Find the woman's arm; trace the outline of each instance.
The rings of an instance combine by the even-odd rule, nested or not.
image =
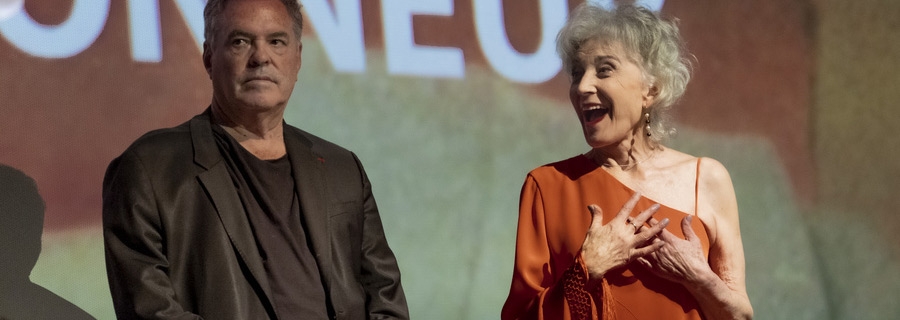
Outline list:
[[[708,205],[700,206],[700,214],[710,230],[710,249],[708,262],[702,251],[699,240],[690,227],[692,216],[687,216],[681,223],[686,239],[681,239],[666,231],[660,236],[667,244],[647,259],[640,259],[641,263],[663,277],[682,284],[697,300],[704,315],[710,319],[752,319],[753,311],[746,292],[744,257],[739,227],[737,202],[729,174],[719,162],[711,159],[704,159],[700,170],[703,174],[700,178],[699,198],[706,200]]]
[[[721,163],[712,159],[703,159],[699,192],[701,197],[706,197],[712,209],[711,214],[715,215],[713,220],[715,235],[710,244],[709,265],[712,274],[708,274],[694,285],[685,286],[697,299],[705,315],[711,319],[752,319],[753,311],[746,291],[745,278],[745,261],[739,224],[738,208],[734,189],[729,173]]]
[[[520,194],[519,217],[517,231],[515,261],[511,286],[509,295],[502,309],[501,319],[505,320],[522,319],[544,319],[543,315],[556,313],[562,315],[564,307],[564,298],[561,286],[563,281],[552,283],[554,276],[550,263],[550,252],[547,242],[542,194],[535,178],[529,174],[525,181]]]

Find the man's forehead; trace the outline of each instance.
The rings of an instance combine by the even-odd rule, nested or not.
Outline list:
[[[233,8],[252,8],[273,7],[281,9],[286,11],[286,7],[284,3],[280,0],[228,0],[223,2],[223,11],[227,11]]]
[[[293,30],[293,22],[291,17],[288,13],[286,7],[279,0],[242,0],[238,1],[228,1],[218,21],[219,26],[218,31],[221,34],[232,34],[237,32],[248,34],[265,34],[286,33]]]
[[[277,0],[243,0],[239,1],[227,1],[220,17],[221,22],[237,22],[255,24],[263,24],[267,22],[285,22],[290,23],[292,19],[287,9],[284,4]]]

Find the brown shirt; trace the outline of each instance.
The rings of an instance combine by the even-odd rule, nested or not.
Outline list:
[[[514,271],[510,293],[502,311],[502,319],[673,319],[701,319],[697,302],[682,285],[657,277],[634,262],[622,268],[612,270],[605,275],[601,286],[590,287],[586,285],[587,274],[580,260],[579,252],[591,222],[591,215],[586,206],[594,203],[603,209],[603,224],[613,219],[634,192],[588,158],[580,155],[569,159],[540,167],[529,173],[522,189]],[[663,206],[653,215],[658,221],[667,218],[674,222],[680,221],[688,214]],[[700,239],[707,258],[709,253],[709,239],[702,221],[695,218],[691,227]],[[642,196],[633,211],[632,216],[651,206],[655,201]],[[674,235],[684,238],[680,223],[671,223],[665,228]]]

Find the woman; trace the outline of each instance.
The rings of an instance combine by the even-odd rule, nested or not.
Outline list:
[[[744,261],[735,195],[727,170],[716,160],[696,157],[662,146],[659,141],[673,131],[666,126],[665,113],[683,93],[691,73],[676,26],[641,7],[622,5],[612,12],[587,4],[576,9],[558,36],[558,51],[571,78],[570,99],[591,149],[587,153],[533,170],[527,177],[521,193],[516,259],[510,294],[502,311],[502,319],[752,319],[752,310],[744,284]]]

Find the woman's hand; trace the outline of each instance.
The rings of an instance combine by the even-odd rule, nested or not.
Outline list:
[[[659,249],[645,257],[638,258],[638,262],[662,278],[685,285],[694,284],[701,284],[708,279],[713,273],[703,252],[701,244],[699,239],[691,227],[693,216],[689,215],[682,220],[681,226],[686,239],[681,239],[665,229],[659,235],[662,245]],[[657,224],[656,220],[651,220],[651,225]]]
[[[650,227],[643,226],[659,208],[659,204],[655,204],[632,219],[629,215],[640,198],[640,194],[636,192],[625,204],[614,219],[605,225],[602,224],[602,210],[594,204],[588,207],[592,214],[592,221],[581,249],[582,260],[592,280],[601,278],[608,270],[622,266],[638,258],[643,257],[661,248],[665,243],[656,237],[668,223],[668,219],[664,219],[660,222]]]

